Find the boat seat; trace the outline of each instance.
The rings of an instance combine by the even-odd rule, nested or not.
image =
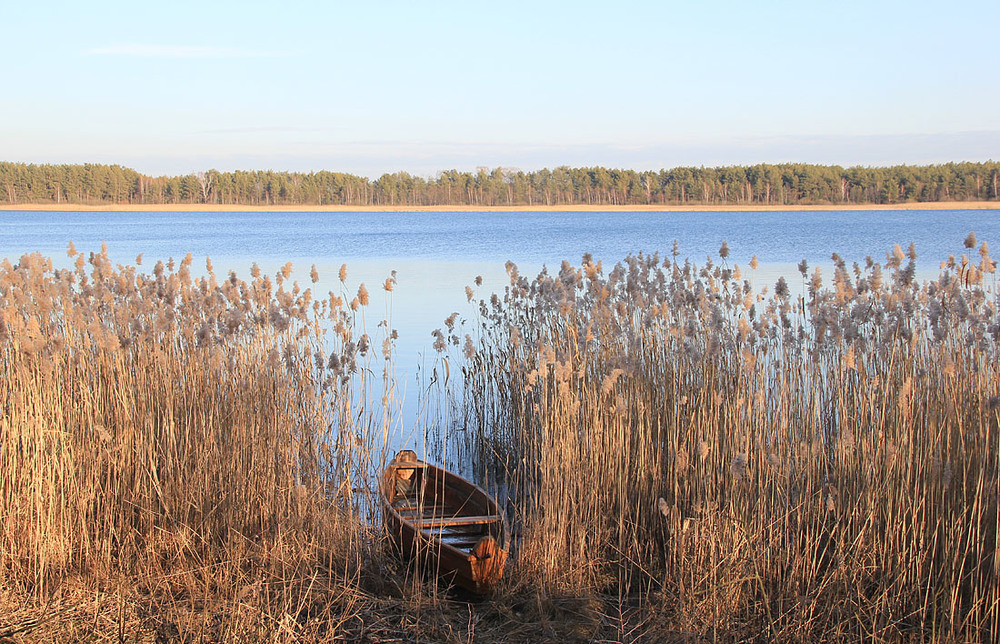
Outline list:
[[[387,467],[391,467],[405,469],[424,469],[429,466],[425,463],[419,462],[415,462],[399,461],[393,460],[388,463]]]
[[[501,519],[500,515],[492,515],[465,516],[449,517],[442,517],[415,519],[413,523],[417,527],[425,529],[430,528],[444,528],[454,526],[485,524],[499,522]]]
[[[422,513],[428,517],[439,516],[454,515],[455,510],[446,506],[435,506],[414,504],[412,505],[394,505],[394,508],[401,514],[413,515]]]

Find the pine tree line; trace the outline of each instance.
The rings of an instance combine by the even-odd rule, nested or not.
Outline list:
[[[149,176],[119,165],[87,164],[59,165],[0,162],[0,204],[203,204],[234,205],[460,206],[665,205],[753,205],[864,204],[997,200],[1000,181],[1000,163],[991,161],[978,163],[967,162],[920,166],[848,167],[802,164],[765,164],[718,167],[682,167],[657,171],[638,171],[625,169],[560,167],[529,172],[506,168],[480,168],[476,172],[442,171],[434,178],[424,178],[401,172],[384,174],[376,180],[340,172],[221,171],[213,170],[180,176]]]

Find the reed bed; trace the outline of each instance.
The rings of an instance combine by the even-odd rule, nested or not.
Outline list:
[[[108,635],[154,636],[160,641],[294,639],[349,633],[373,584],[368,584],[377,538],[359,492],[368,482],[382,426],[359,391],[356,374],[373,343],[358,322],[369,297],[365,289],[318,298],[292,280],[291,263],[270,277],[254,266],[249,280],[215,275],[210,259],[200,277],[192,276],[192,258],[156,264],[151,273],[112,263],[105,249],[86,258],[69,245],[75,268],[54,271],[51,260],[35,254],[0,265],[0,355],[4,366],[0,398],[0,640],[20,634],[43,640],[104,639]]]
[[[961,259],[949,258],[933,282],[915,281],[916,251],[896,247],[882,260],[849,267],[835,254],[832,281],[801,263],[799,279],[755,289],[754,268],[729,265],[727,245],[700,267],[672,255],[633,255],[607,272],[590,257],[529,280],[508,263],[509,287],[480,304],[480,336],[465,369],[463,404],[475,437],[467,446],[482,478],[497,481],[517,531],[516,571],[509,579],[510,596],[530,595],[556,613],[561,602],[600,597],[599,607],[576,611],[578,622],[594,621],[594,633],[625,641],[690,637],[690,641],[995,641],[1000,635],[1000,563],[997,558],[1000,391],[998,293],[989,249],[970,235]]]
[[[302,289],[288,264],[272,275],[216,276],[210,261],[196,277],[190,257],[153,266],[113,264],[105,249],[85,256],[70,247],[74,268],[57,270],[39,254],[0,264],[0,580],[0,641],[816,641],[994,641],[1000,631],[997,547],[1000,401],[998,291],[990,252],[970,235],[964,256],[948,259],[933,282],[915,281],[916,250],[893,249],[884,260],[850,268],[835,255],[832,281],[801,264],[801,278],[760,287],[754,268],[729,265],[727,247],[700,267],[678,257],[631,256],[608,272],[590,257],[529,281],[510,263],[507,291],[479,303],[478,332],[464,336],[457,313],[433,336],[447,361],[435,367],[426,422],[439,432],[458,422],[473,430],[425,442],[502,496],[516,531],[515,550],[500,594],[485,602],[459,601],[389,554],[367,497],[392,436],[396,401],[390,297],[395,276],[385,282],[386,316],[368,334],[371,292],[347,287],[345,266],[338,291],[319,298],[315,268]],[[462,398],[449,400],[441,386],[462,384]]]

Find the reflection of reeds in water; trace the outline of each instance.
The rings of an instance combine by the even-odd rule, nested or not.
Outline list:
[[[478,426],[480,464],[505,483],[520,540],[515,580],[566,596],[611,591],[638,596],[656,620],[699,633],[766,633],[768,638],[805,640],[821,636],[854,639],[951,638],[989,641],[1000,633],[997,539],[1000,322],[993,262],[984,243],[978,267],[966,258],[947,262],[939,279],[921,286],[914,281],[915,250],[893,249],[884,262],[850,267],[835,254],[832,287],[824,288],[816,270],[798,293],[782,278],[770,296],[754,293],[750,279],[725,262],[700,266],[654,256],[630,257],[607,273],[590,258],[530,281],[509,264],[510,285],[502,296],[480,303],[484,332],[466,373],[465,405]]]
[[[263,636],[323,595],[324,605],[308,609],[335,622],[354,612],[349,601],[331,603],[329,588],[357,589],[370,538],[353,487],[368,484],[374,428],[357,407],[366,403],[352,394],[352,377],[366,349],[355,336],[354,315],[337,295],[321,298],[291,282],[292,266],[287,264],[272,279],[255,267],[251,281],[214,275],[210,261],[204,277],[192,277],[190,255],[179,263],[157,264],[150,275],[112,263],[104,251],[86,259],[72,248],[76,270],[53,270],[49,260],[33,254],[0,266],[0,351],[5,371],[0,383],[0,577],[3,597],[50,598],[67,579],[97,579],[102,586],[127,579],[164,613],[149,618],[183,631],[178,605],[199,606],[193,632],[212,631],[224,639]],[[368,301],[364,286],[357,299]]]

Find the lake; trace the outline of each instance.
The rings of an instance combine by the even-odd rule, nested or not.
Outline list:
[[[681,256],[702,265],[710,254],[716,263],[723,240],[730,246],[729,263],[745,268],[754,254],[758,257],[757,284],[772,283],[780,273],[798,278],[795,265],[803,259],[832,277],[831,253],[838,252],[849,264],[869,256],[882,262],[895,243],[917,245],[919,279],[935,277],[941,261],[964,252],[963,241],[970,231],[993,246],[1000,243],[1000,211],[978,210],[911,211],[673,212],[377,212],[241,213],[136,212],[0,212],[0,255],[15,263],[22,254],[37,251],[52,258],[57,267],[71,266],[65,250],[70,239],[81,252],[98,251],[104,242],[113,261],[129,265],[142,252],[147,272],[158,261],[194,254],[193,272],[204,272],[205,258],[210,256],[218,275],[234,270],[245,279],[253,262],[272,275],[287,261],[295,265],[295,278],[307,288],[311,264],[315,264],[322,280],[315,287],[320,294],[341,289],[336,276],[342,263],[347,263],[349,292],[364,282],[372,293],[372,316],[391,315],[390,325],[399,330],[398,376],[405,394],[400,424],[413,426],[420,411],[415,393],[434,362],[431,333],[454,311],[471,320],[477,309],[466,301],[465,287],[482,275],[483,285],[475,289],[477,300],[506,285],[505,261],[514,261],[525,276],[533,276],[544,264],[556,271],[564,258],[578,266],[585,252],[604,263],[605,271],[628,254],[658,252],[667,257],[677,239]],[[394,269],[399,280],[390,298],[383,298],[380,286]]]

